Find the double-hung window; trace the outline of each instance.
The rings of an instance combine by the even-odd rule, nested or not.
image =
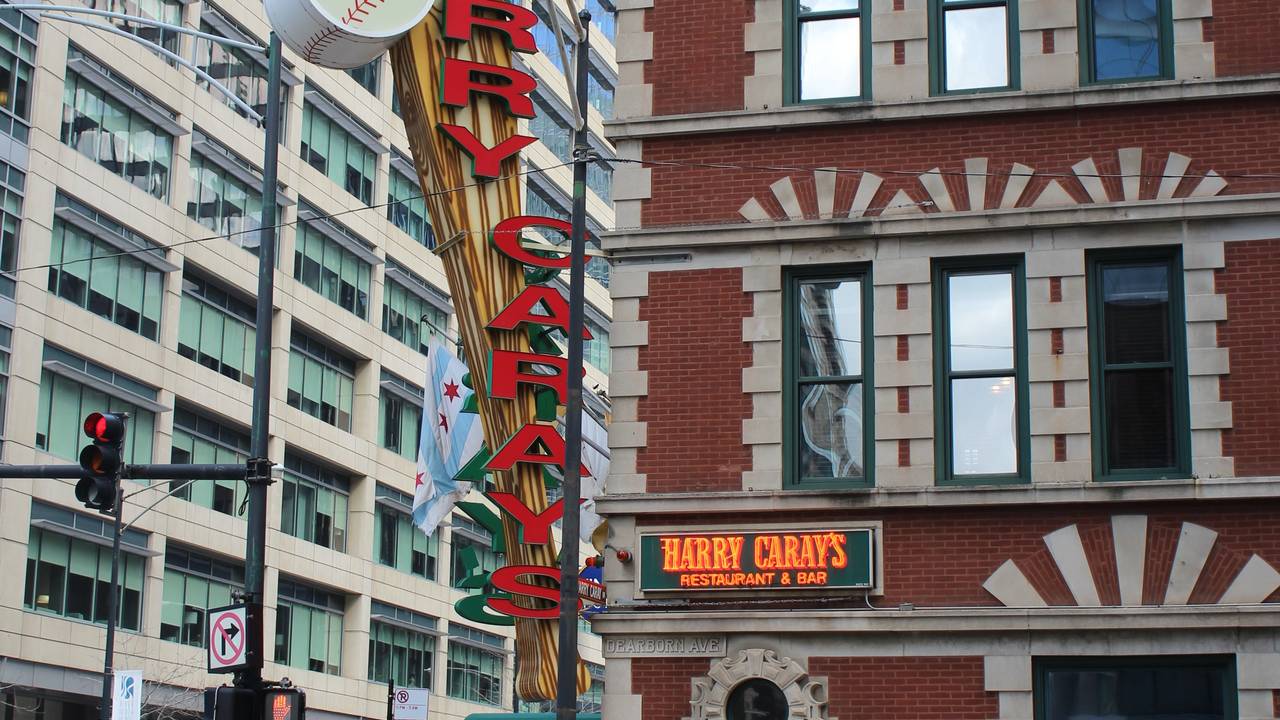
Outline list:
[[[35,42],[38,30],[38,23],[34,18],[18,12],[7,12],[0,15],[0,131],[24,143],[28,142],[32,76],[34,72]]]
[[[785,364],[784,415],[786,484],[796,488],[819,487],[859,487],[871,485],[872,438],[866,427],[872,412],[870,381],[872,357],[870,322],[871,279],[864,269],[816,269],[789,272],[786,285]]]
[[[1123,656],[1036,658],[1034,662],[1034,695],[1037,720],[1075,720],[1085,718],[1106,718],[1110,720],[1144,720],[1152,717],[1167,720],[1234,720],[1237,716],[1237,689],[1233,656],[1190,656],[1127,657]]]
[[[65,78],[61,141],[90,158],[109,171],[162,200],[168,197],[170,168],[172,164],[174,136],[186,132],[175,120],[175,115],[115,73],[72,46],[68,52],[67,73]]]
[[[1164,79],[1172,78],[1172,17],[1171,0],[1084,0],[1081,4],[1081,73],[1088,82],[1117,82]]]
[[[408,460],[416,460],[419,445],[422,422],[423,389],[383,369],[380,384],[379,438],[383,447],[396,453]]]
[[[59,193],[57,197],[51,243],[49,278],[49,292],[148,339],[157,341],[162,308],[164,274],[175,268],[164,259],[165,251],[148,239],[76,200]]]
[[[16,262],[25,188],[25,173],[0,160],[0,295],[13,298],[16,285]]]
[[[105,367],[47,344],[44,348],[35,440],[37,448],[61,458],[75,460],[85,442],[82,423],[85,417],[92,412],[125,412],[130,414],[124,441],[125,462],[137,464],[151,463],[155,413],[167,409],[157,403],[157,390]]]
[[[503,704],[502,682],[506,653],[503,637],[450,622],[447,664],[447,696],[471,702],[499,706]]]
[[[433,660],[438,632],[436,618],[373,600],[371,610],[368,669],[368,680],[377,683],[393,682],[397,686],[429,689],[433,687],[432,676]]]
[[[868,97],[870,37],[867,19],[871,16],[871,0],[788,0],[789,30],[786,55],[790,88],[789,99],[794,102],[846,100]]]
[[[250,452],[250,436],[244,431],[191,409],[177,407],[174,414],[171,460],[172,464],[245,464]],[[243,480],[217,479],[219,480],[171,481],[170,486],[174,496],[228,515],[239,515],[247,490],[246,484]]]
[[[111,581],[113,527],[102,519],[34,501],[31,508],[31,524],[28,537],[24,606],[27,610],[105,625],[109,616]],[[138,631],[141,627],[142,603],[148,535],[134,529],[126,529],[121,536],[122,555],[119,567],[118,622],[123,629]]]
[[[1029,478],[1029,405],[1027,401],[1026,356],[1025,279],[1020,258],[980,258],[976,260],[938,262],[934,268],[936,464],[938,483],[991,483],[1024,482]]]
[[[299,215],[304,221],[299,224],[296,236],[293,275],[294,279],[362,319],[368,319],[368,299],[373,264],[379,260],[365,241],[331,220],[321,217],[321,213],[308,204],[304,204]]]
[[[289,666],[337,676],[340,672],[345,598],[341,595],[282,577],[279,581],[274,654],[275,661]]]
[[[435,580],[439,546],[439,532],[434,533],[429,537],[415,526],[411,515],[413,498],[406,494],[380,484],[376,488],[375,531],[375,556],[380,564],[430,580]]]
[[[254,324],[256,318],[254,305],[191,271],[193,267],[189,265],[184,269],[182,303],[179,324],[178,353],[233,380],[252,386],[255,361],[254,352],[256,332]]]
[[[200,647],[206,647],[208,609],[231,605],[233,593],[244,587],[244,571],[242,566],[216,559],[196,551],[183,548],[170,541],[166,548],[163,598],[160,636],[162,640]]]
[[[1142,251],[1100,252],[1088,255],[1091,374],[1095,475],[1100,479],[1139,479],[1188,476],[1190,469],[1190,434],[1181,259],[1176,250],[1160,249]]]
[[[355,362],[299,330],[294,330],[291,339],[287,404],[340,429],[350,431],[355,369]]]
[[[930,0],[930,51],[932,91],[936,94],[961,91],[1003,89],[1017,87],[1018,63],[1017,0]]]
[[[346,552],[347,513],[351,478],[287,451],[285,458],[281,527],[281,532],[341,552]]]

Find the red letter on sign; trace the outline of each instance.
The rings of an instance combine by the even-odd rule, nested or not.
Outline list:
[[[503,100],[512,114],[526,118],[534,118],[536,114],[528,94],[536,88],[537,82],[532,76],[511,68],[450,58],[445,58],[443,69],[442,103],[463,108],[467,106],[472,92],[492,95]],[[498,77],[506,81],[500,85],[481,81],[476,76]]]
[[[485,465],[485,470],[496,471],[510,471],[516,463],[551,464],[563,467],[565,452],[565,442],[552,425],[540,423],[530,423],[521,427],[489,460]],[[580,477],[590,477],[590,473],[584,464],[580,464]]]
[[[540,257],[521,246],[521,232],[524,228],[541,226],[560,231],[569,237],[572,227],[569,222],[544,216],[515,216],[502,221],[494,228],[492,242],[498,250],[512,259],[523,264],[538,267],[560,269],[568,269],[571,261],[568,245],[565,246],[564,255],[560,257]]]
[[[550,355],[503,350],[494,350],[491,356],[489,389],[491,397],[505,399],[515,399],[518,383],[525,383],[544,386],[555,390],[560,404],[565,404],[567,397],[567,359]],[[522,363],[552,366],[557,371],[553,374],[543,374],[532,371],[521,371],[518,366]]]
[[[521,322],[560,328],[567,333],[569,308],[566,299],[556,288],[542,285],[529,285],[486,326],[491,329],[514,330]],[[549,315],[537,315],[532,311],[540,305],[547,311]],[[582,338],[590,340],[593,336],[584,325]]]
[[[538,18],[534,12],[526,8],[499,0],[449,0],[444,5],[444,34],[447,38],[466,42],[471,40],[473,28],[477,26],[492,28],[506,34],[513,49],[520,52],[537,53],[536,42],[529,30],[537,24]],[[492,11],[504,17],[496,18],[476,13],[478,9]]]
[[[522,543],[527,544],[544,544],[550,539],[550,527],[563,515],[563,498],[559,499],[540,514],[535,514],[514,493],[498,492],[494,491],[484,494],[510,516],[522,529]]]
[[[507,593],[544,599],[551,602],[553,606],[546,608],[531,608],[519,607],[510,599],[498,597],[487,598],[488,605],[498,612],[515,617],[538,619],[551,619],[559,617],[559,601],[560,591],[558,587],[547,587],[526,582],[520,580],[520,576],[529,575],[543,576],[557,581],[557,586],[561,573],[560,569],[542,566],[528,565],[512,565],[499,568],[492,573],[490,580],[495,587]]]
[[[525,147],[535,142],[536,138],[530,136],[514,135],[491,148],[486,147],[470,130],[462,126],[440,123],[437,127],[461,147],[463,151],[473,160],[473,177],[484,179],[493,179],[500,176],[500,163],[505,159],[516,154]]]

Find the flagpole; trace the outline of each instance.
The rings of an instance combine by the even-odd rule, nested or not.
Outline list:
[[[580,475],[582,442],[582,396],[585,252],[586,240],[586,176],[591,153],[587,138],[586,122],[590,13],[584,9],[578,14],[581,39],[576,48],[575,90],[579,114],[575,130],[570,274],[565,433],[561,567],[556,720],[575,720],[577,712],[577,617],[581,479]]]

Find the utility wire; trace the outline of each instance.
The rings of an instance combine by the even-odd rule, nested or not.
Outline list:
[[[62,262],[28,266],[12,270],[14,274],[25,271],[54,268],[77,263],[148,253],[164,252],[181,246],[221,239],[230,240],[233,236],[261,233],[262,226],[229,233],[190,239],[169,244],[121,251],[114,253],[70,260]],[[464,185],[414,196],[306,218],[298,218],[292,221],[278,223],[270,228],[276,230],[302,223],[334,218],[367,210],[383,208],[408,201],[450,194],[482,185],[484,183],[472,183]],[[493,179],[500,180],[521,176],[542,173],[558,168],[573,165],[572,161],[541,168],[535,167]]]

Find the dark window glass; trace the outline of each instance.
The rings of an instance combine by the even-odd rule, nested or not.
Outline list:
[[[1236,691],[1226,683],[1229,660],[1182,661],[1158,659],[1149,662],[1101,660],[1094,665],[1085,660],[1057,666],[1042,666],[1037,689],[1043,708],[1042,720],[1078,720],[1082,718],[1105,718],[1109,720],[1226,720],[1229,716],[1229,695]]]
[[[791,716],[787,698],[776,684],[768,680],[760,678],[753,678],[740,684],[731,691],[726,705],[725,720],[786,720]]]
[[[1091,0],[1089,20],[1092,32],[1093,80],[1102,81],[1159,77],[1165,74],[1162,62],[1161,0]]]

